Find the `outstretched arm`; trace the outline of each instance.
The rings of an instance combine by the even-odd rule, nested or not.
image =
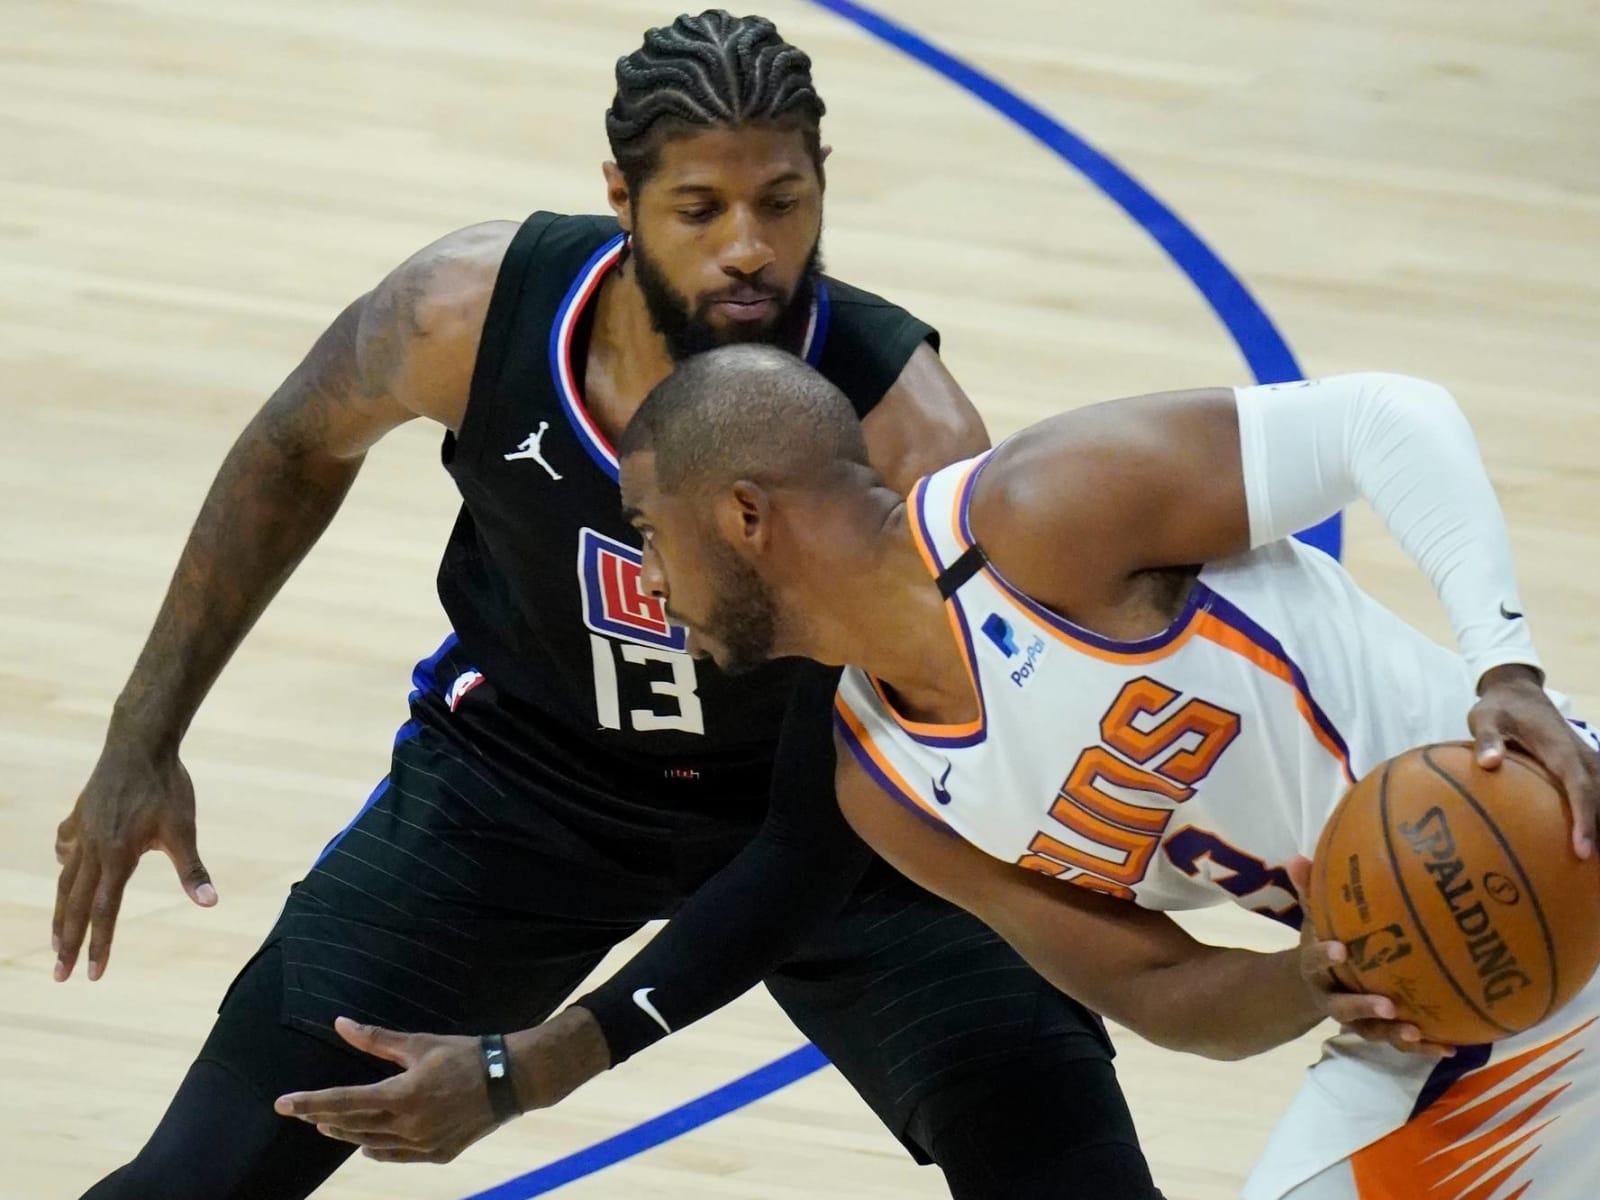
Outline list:
[[[52,929],[57,981],[70,977],[90,925],[90,979],[105,969],[124,886],[145,850],[165,850],[192,900],[208,907],[217,897],[197,851],[193,791],[177,750],[194,714],[233,651],[332,519],[372,445],[390,430],[420,414],[453,427],[463,413],[482,320],[498,265],[515,226],[499,223],[460,231],[414,256],[340,314],[242,433],[226,457],[201,508],[146,643],[113,711],[101,756],[75,807],[57,831],[56,854],[62,866]]]

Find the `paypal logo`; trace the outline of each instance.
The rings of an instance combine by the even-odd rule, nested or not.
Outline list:
[[[983,623],[982,631],[1008,658],[1015,657],[1018,651],[1013,628],[1009,622],[996,613],[991,613]]]
[[[1023,658],[1022,664],[1011,672],[1011,680],[1015,686],[1022,687],[1036,672],[1038,660],[1045,651],[1046,644],[1043,638],[1037,636],[1025,647],[1019,647],[1012,624],[997,613],[991,613],[982,624],[982,631],[1005,655],[1008,659]]]

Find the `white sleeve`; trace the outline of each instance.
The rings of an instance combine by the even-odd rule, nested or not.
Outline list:
[[[1399,375],[1366,372],[1297,383],[1235,389],[1252,548],[1276,540],[1328,517],[1357,498],[1365,498],[1399,543],[1429,577],[1447,611],[1459,645],[1476,679],[1493,667],[1514,662],[1541,669],[1518,593],[1505,521],[1467,421],[1450,393],[1438,385]]]

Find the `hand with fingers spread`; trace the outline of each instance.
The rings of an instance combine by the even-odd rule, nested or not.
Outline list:
[[[491,1100],[482,1041],[473,1037],[397,1032],[339,1017],[334,1028],[347,1043],[364,1052],[402,1066],[400,1073],[374,1084],[286,1094],[273,1105],[277,1113],[315,1125],[323,1135],[359,1146],[366,1157],[389,1162],[446,1163],[501,1124]],[[524,1112],[553,1105],[610,1065],[610,1053],[596,1020],[585,1010],[574,1005],[534,1028],[508,1035],[505,1040],[517,1110]]]
[[[219,899],[197,851],[194,790],[187,772],[175,754],[152,754],[139,747],[108,743],[69,816],[57,827],[56,858],[61,867],[52,926],[52,946],[57,956],[53,976],[58,983],[71,977],[87,933],[89,940],[89,980],[99,980],[106,968],[124,890],[143,853],[156,848],[166,852],[176,869],[183,888],[197,906],[213,907]]]
[[[1479,699],[1470,712],[1468,721],[1476,746],[1477,763],[1486,770],[1496,770],[1504,763],[1508,743],[1513,744],[1539,762],[1559,784],[1573,810],[1573,848],[1581,859],[1593,853],[1600,808],[1600,755],[1582,741],[1545,692],[1540,673],[1529,666],[1509,665],[1488,670],[1479,682]]]
[[[1454,1047],[1426,1040],[1416,1025],[1397,1019],[1396,1003],[1388,997],[1347,991],[1337,981],[1332,970],[1348,960],[1348,949],[1342,942],[1318,940],[1309,905],[1311,861],[1298,856],[1287,863],[1287,870],[1304,911],[1299,959],[1301,975],[1316,1007],[1325,1015],[1368,1041],[1385,1043],[1404,1052],[1437,1058],[1454,1056]]]

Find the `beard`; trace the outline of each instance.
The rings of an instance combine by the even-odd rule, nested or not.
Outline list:
[[[713,549],[710,579],[716,597],[702,626],[703,633],[721,646],[723,653],[717,664],[724,674],[734,676],[750,672],[771,659],[777,631],[776,603],[771,589],[755,570],[719,542],[712,542]]]
[[[713,292],[693,303],[672,285],[635,232],[630,247],[636,280],[645,301],[653,329],[663,337],[674,362],[729,344],[744,343],[772,344],[796,354],[803,343],[815,277],[821,272],[820,237],[812,247],[799,283],[788,295],[777,293],[778,311],[768,322],[736,322],[720,329],[709,321],[709,312],[720,297]],[[762,287],[755,277],[743,282]]]

